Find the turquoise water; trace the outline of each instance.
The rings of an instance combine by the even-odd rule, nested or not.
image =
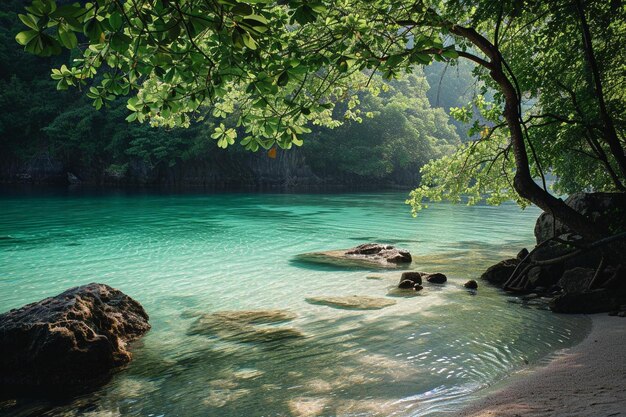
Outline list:
[[[66,190],[28,193],[4,192],[0,196],[0,312],[56,294],[70,287],[95,281],[115,286],[140,302],[148,311],[153,329],[133,347],[134,361],[100,390],[65,404],[26,401],[2,406],[0,413],[15,415],[38,413],[47,415],[138,416],[297,416],[429,416],[453,414],[475,392],[527,363],[533,363],[581,339],[589,327],[587,322],[512,303],[495,289],[482,284],[475,295],[462,288],[461,283],[478,277],[485,267],[533,243],[532,229],[539,210],[520,210],[514,205],[469,207],[444,204],[434,205],[414,220],[404,204],[405,193],[315,194],[161,194],[150,192],[95,192]],[[401,272],[334,268],[304,264],[293,260],[298,253],[354,246],[369,241],[392,243],[412,251],[415,259],[410,269],[448,274],[446,286],[428,286],[416,297],[394,297],[396,304],[381,310],[353,311],[308,304],[304,298],[328,295],[366,295],[384,298],[397,283]],[[281,309],[295,313],[297,318],[285,326],[302,333],[304,337],[276,342],[241,342],[187,332],[199,313],[254,309]]]

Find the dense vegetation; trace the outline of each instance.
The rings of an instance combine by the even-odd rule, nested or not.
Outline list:
[[[22,27],[17,15],[23,11],[24,2],[13,0],[0,4],[0,151],[5,172],[4,177],[9,180],[24,168],[32,158],[43,155],[62,163],[65,169],[78,175],[84,180],[99,182],[123,179],[130,166],[141,165],[151,171],[166,170],[176,165],[180,167],[193,161],[215,166],[226,160],[233,167],[246,163],[250,156],[240,147],[219,148],[211,136],[219,122],[236,129],[236,117],[232,115],[221,121],[214,115],[223,115],[209,106],[200,110],[203,117],[186,127],[154,128],[148,124],[130,123],[124,120],[128,115],[125,98],[110,100],[98,111],[91,100],[76,90],[56,91],[56,82],[50,78],[50,68],[70,63],[68,54],[52,57],[37,57],[25,53],[13,39]],[[418,178],[420,167],[430,160],[452,152],[460,140],[448,116],[441,108],[433,108],[430,103],[437,101],[444,109],[465,104],[455,93],[457,88],[471,95],[473,81],[468,71],[452,89],[440,83],[443,68],[432,68],[427,75],[431,83],[438,83],[437,88],[430,88],[419,67],[407,80],[387,82],[377,96],[366,90],[345,99],[335,112],[335,117],[341,119],[350,106],[352,116],[341,125],[333,123],[334,129],[315,125],[306,138],[302,153],[316,175],[337,183],[364,184],[373,180],[415,185]],[[145,181],[159,182],[158,173]],[[234,175],[226,171],[223,176]]]
[[[52,70],[59,89],[85,85],[96,109],[130,92],[128,121],[147,121],[156,126],[188,126],[208,104],[217,116],[236,119],[237,128],[219,124],[211,136],[224,148],[238,141],[247,149],[301,146],[311,124],[332,127],[344,100],[365,86],[377,90],[376,72],[389,80],[414,71],[415,64],[429,65],[433,60],[450,63],[461,57],[478,65],[473,73],[482,82],[483,96],[476,96],[472,107],[455,111],[461,120],[470,122],[473,106],[482,112],[469,134],[479,134],[479,139],[461,148],[455,155],[428,165],[425,181],[412,195],[411,202],[417,210],[424,199],[457,198],[469,191],[475,202],[485,197],[494,204],[511,197],[522,204],[534,203],[586,237],[598,238],[608,232],[565,204],[547,189],[545,176],[548,169],[558,175],[558,188],[569,191],[584,189],[623,190],[626,179],[626,156],[624,150],[624,54],[620,53],[626,31],[626,8],[619,0],[557,0],[549,2],[522,0],[495,2],[489,0],[395,1],[256,0],[251,2],[183,0],[101,1],[57,7],[53,0],[36,0],[20,18],[26,27],[15,39],[32,53],[47,57],[67,48],[78,53],[72,65]],[[360,117],[349,104],[343,116],[350,120]],[[491,104],[483,97],[490,86],[496,91]],[[88,48],[79,44],[79,39],[88,39]]]

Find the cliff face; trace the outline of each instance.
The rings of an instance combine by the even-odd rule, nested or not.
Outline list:
[[[307,163],[303,153],[299,148],[286,151],[278,150],[276,158],[270,158],[265,152],[249,153],[210,153],[201,158],[194,158],[178,162],[172,166],[162,165],[152,166],[141,160],[133,160],[126,164],[112,169],[108,164],[93,164],[89,165],[56,159],[44,152],[24,162],[8,159],[0,160],[0,183],[48,184],[125,185],[135,185],[181,187],[191,186],[223,189],[236,188],[255,188],[298,189],[336,187],[372,188],[393,187],[411,187],[417,184],[419,167],[405,170],[380,178],[373,178],[347,174],[343,175],[314,172]]]

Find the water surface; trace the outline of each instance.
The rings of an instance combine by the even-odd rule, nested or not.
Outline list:
[[[474,391],[581,339],[589,326],[579,318],[557,315],[511,302],[497,290],[482,284],[476,294],[461,288],[464,281],[477,278],[487,266],[533,243],[532,229],[539,210],[521,210],[514,205],[469,207],[444,204],[434,205],[413,219],[404,203],[405,193],[313,194],[160,194],[152,192],[95,192],[66,190],[29,193],[4,192],[0,197],[0,308],[2,312],[58,293],[70,287],[96,281],[112,285],[138,300],[149,312],[152,329],[134,348],[134,361],[101,390],[63,405],[26,401],[0,409],[6,416],[26,414],[116,416],[302,416],[431,416],[454,412]],[[303,264],[292,259],[299,253],[354,246],[369,241],[393,243],[414,253],[412,269],[446,273],[450,281],[444,286],[428,286],[416,297],[395,297],[396,304],[381,310],[365,311],[342,310],[307,303],[304,298],[328,295],[365,295],[383,297],[397,284],[400,272],[334,268]],[[241,342],[187,332],[199,314],[223,310],[280,309],[296,313],[298,318],[282,326],[301,332],[305,337],[268,343]]]

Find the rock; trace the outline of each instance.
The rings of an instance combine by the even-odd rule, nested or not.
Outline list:
[[[526,248],[524,248],[517,254],[516,258],[520,261],[522,261],[528,256],[529,252]]]
[[[423,286],[418,284],[415,284],[414,289],[417,292],[422,290],[423,288]]]
[[[325,296],[306,298],[306,301],[311,304],[323,305],[335,308],[362,310],[375,310],[384,308],[396,304],[395,300],[391,300],[384,298],[378,298],[366,296],[359,296],[355,295],[353,296]]]
[[[393,263],[411,263],[412,258],[409,252],[405,250],[395,248],[394,246],[375,243],[370,243],[366,244],[363,244],[351,249],[345,251],[345,255],[350,256],[364,256],[373,257]]]
[[[290,312],[282,310],[252,310],[250,311],[224,311],[201,315],[190,327],[187,333],[191,335],[199,335],[212,336],[229,341],[249,343],[264,343],[303,337],[303,333],[294,328],[270,326],[269,325],[288,322],[294,319],[296,315]]]
[[[519,260],[515,258],[504,260],[490,267],[481,275],[481,279],[487,280],[489,282],[493,284],[504,284],[510,277],[516,268],[519,263]]]
[[[561,287],[565,293],[582,293],[587,291],[595,273],[594,269],[590,269],[577,267],[576,268],[565,271],[557,284]]]
[[[400,281],[402,282],[407,280],[411,281],[415,284],[421,285],[422,283],[422,277],[423,273],[419,272],[411,271],[407,272],[402,273]]]
[[[550,301],[550,309],[555,312],[562,313],[594,313],[607,312],[618,309],[619,303],[619,298],[614,292],[601,289],[578,293],[565,293],[557,296]]]
[[[426,274],[422,277],[424,278],[430,283],[438,284],[442,284],[446,282],[447,278],[444,274],[440,273],[433,273],[431,274]]]
[[[465,288],[470,289],[478,289],[478,285],[476,281],[474,280],[468,280],[464,285]]]
[[[120,291],[103,284],[92,283],[83,286],[72,288],[60,294],[0,315],[0,370],[0,391],[7,393],[58,392],[68,393],[95,387],[108,379],[111,370],[127,363],[132,359],[127,344],[149,331],[148,316],[140,304]]]
[[[561,268],[556,268],[552,266],[534,266],[529,269],[527,273],[528,280],[532,288],[542,287],[544,288],[553,284],[558,280],[558,273],[557,271]]]
[[[626,317],[626,311],[622,311],[618,313],[617,316],[622,317]]]
[[[68,183],[71,185],[81,184],[81,181],[77,176],[70,172],[67,172],[66,174]]]
[[[335,250],[320,252],[307,253],[296,256],[296,260],[301,262],[336,265],[335,266],[352,268],[356,267],[375,268],[397,268],[401,265],[410,263],[412,259],[411,255],[408,251],[396,248],[390,245],[385,245],[374,243],[368,243],[349,249]]]
[[[603,220],[611,230],[617,231],[626,229],[626,193],[576,193],[568,197],[564,202],[578,212],[588,217],[593,221]],[[558,221],[554,224],[552,215],[548,213],[543,213],[537,220],[534,231],[537,244],[556,236],[572,232],[564,225]]]
[[[399,285],[398,284],[398,288],[403,289],[411,289],[415,287],[415,282],[411,280],[406,279],[406,280],[401,281]]]

